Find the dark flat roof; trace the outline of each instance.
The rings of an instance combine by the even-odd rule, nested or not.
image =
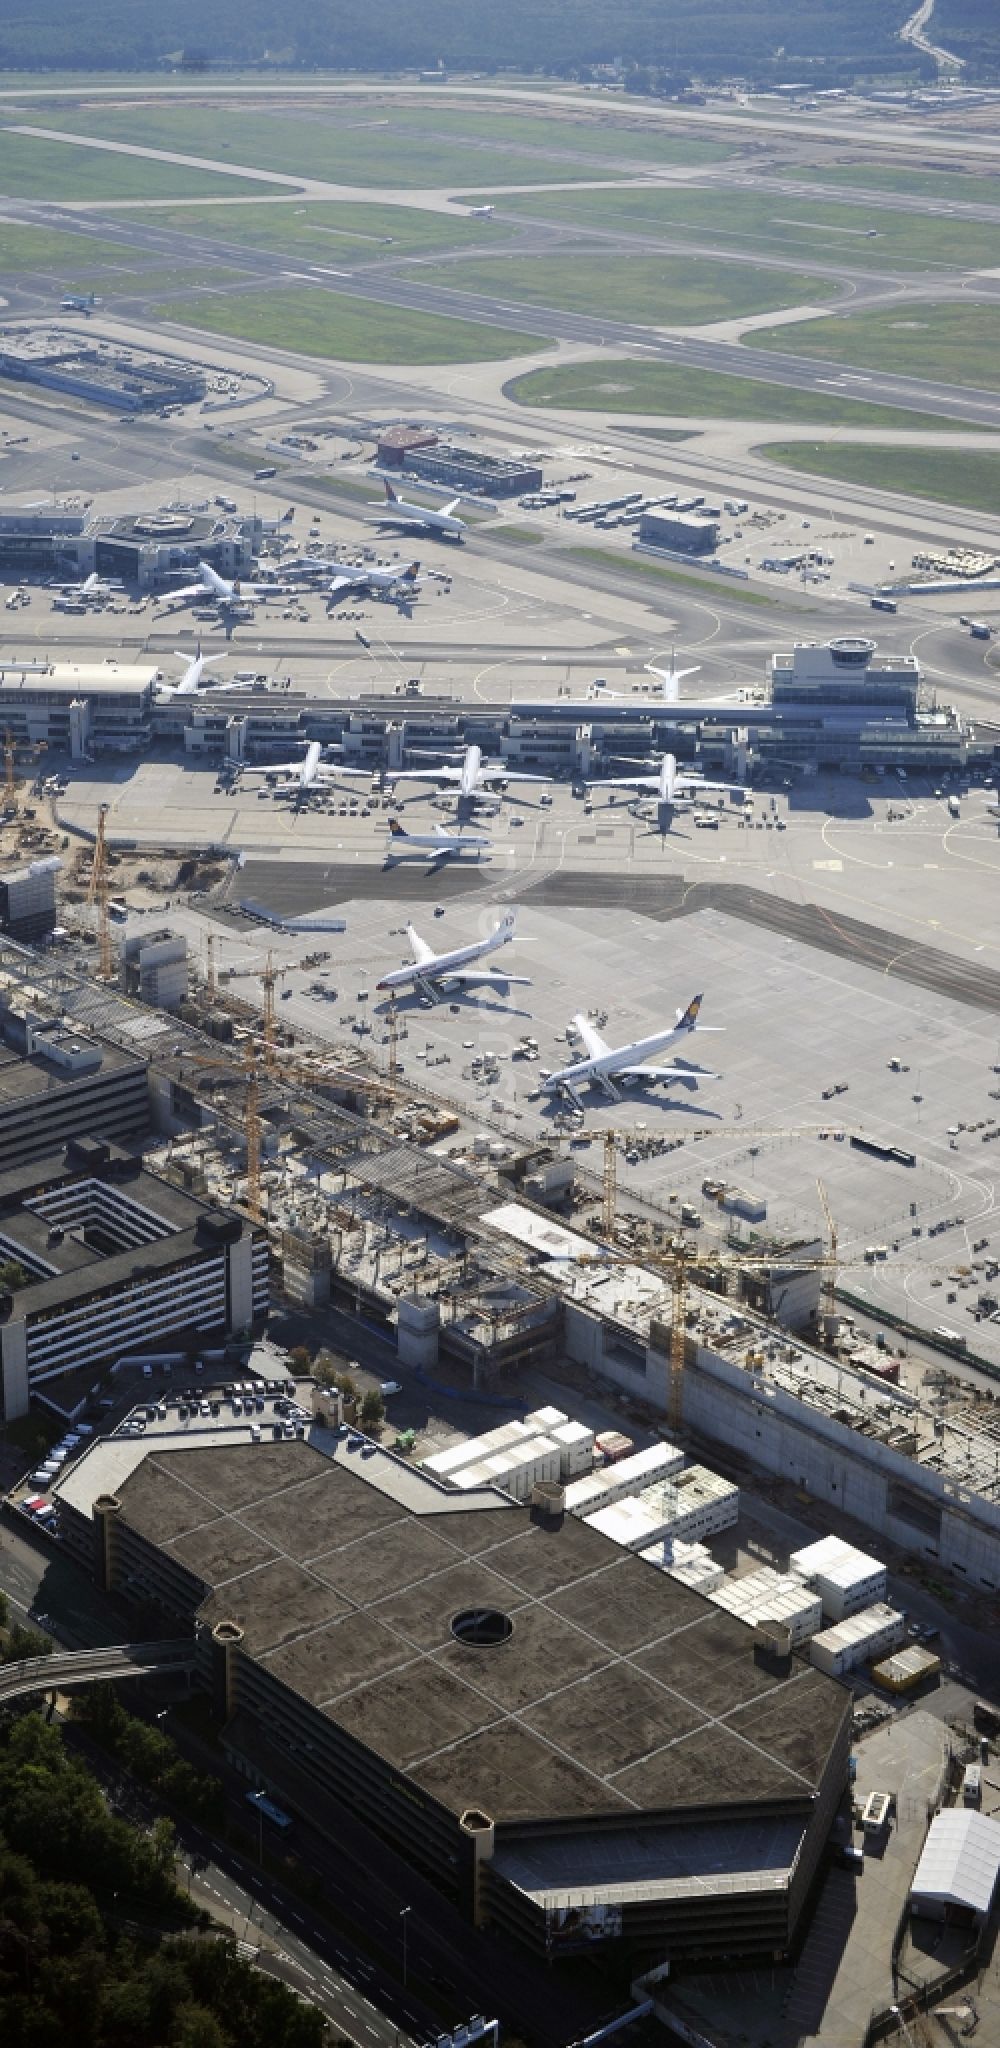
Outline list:
[[[455,1814],[476,1805],[506,1824],[557,1818],[572,1826],[598,1814],[630,1824],[650,1813],[709,1817],[715,1809],[807,1812],[851,1701],[843,1688],[799,1662],[783,1678],[754,1663],[752,1630],[570,1516],[556,1530],[534,1523],[527,1508],[501,1503],[442,1513],[437,1488],[414,1473],[396,1498],[359,1459],[329,1458],[305,1442],[188,1451],[154,1449],[121,1488],[125,1519],[206,1583],[201,1621],[236,1620],[258,1662]],[[454,1639],[450,1623],[463,1608],[496,1608],[513,1622],[509,1640],[495,1647],[470,1647]]]

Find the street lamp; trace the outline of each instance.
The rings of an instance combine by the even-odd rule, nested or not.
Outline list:
[[[405,1906],[400,1911],[400,1916],[402,1932],[402,1982],[404,1990],[407,1985],[407,1919],[411,1911],[410,1906]]]

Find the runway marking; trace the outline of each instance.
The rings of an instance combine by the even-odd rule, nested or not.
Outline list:
[[[813,859],[812,864],[813,869],[842,872],[844,863],[840,858],[830,858],[828,859]]]

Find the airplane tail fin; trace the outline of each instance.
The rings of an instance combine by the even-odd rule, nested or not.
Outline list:
[[[516,926],[516,913],[515,909],[509,909],[503,916],[496,930],[495,936],[502,944],[514,939]]]
[[[384,480],[384,485],[386,501],[392,505],[398,502],[397,495],[392,485],[388,480]]]
[[[406,836],[403,826],[399,820],[391,817],[388,823],[388,828],[390,836],[394,838],[402,837]]]
[[[696,1027],[697,1021],[703,1001],[703,993],[699,993],[691,1001],[685,1010],[678,1018],[676,1029],[681,1030],[692,1030]]]
[[[419,561],[414,561],[408,565],[403,575],[402,581],[411,582],[415,581],[419,573],[420,564]]]

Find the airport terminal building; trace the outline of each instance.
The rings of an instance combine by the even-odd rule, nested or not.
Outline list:
[[[735,1618],[562,1510],[558,1488],[527,1506],[490,1487],[458,1494],[362,1438],[312,1427],[311,1441],[184,1444],[185,1423],[168,1421],[154,1438],[97,1442],[55,1487],[65,1540],[110,1590],[163,1611],[165,1634],[194,1629],[230,1761],[284,1806],[334,1830],[345,1803],[467,1909],[469,1916],[550,1959],[603,1944],[627,1966],[695,1958],[783,1956],[791,1947],[848,1773],[851,1694]]]

